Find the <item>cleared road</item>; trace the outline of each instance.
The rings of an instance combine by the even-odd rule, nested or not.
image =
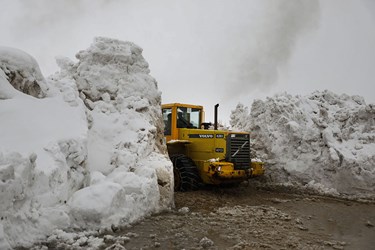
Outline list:
[[[357,202],[304,194],[300,192],[292,192],[288,190],[267,190],[244,185],[239,187],[225,188],[209,188],[195,192],[175,193],[176,210],[150,217],[131,227],[116,233],[112,239],[107,239],[107,247],[123,246],[128,249],[288,249],[374,249],[375,243],[375,204],[368,202]]]

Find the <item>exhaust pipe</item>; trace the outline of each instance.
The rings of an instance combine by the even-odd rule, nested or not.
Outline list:
[[[218,128],[218,110],[219,104],[217,104],[213,107],[215,107],[214,114],[214,130],[217,130]]]

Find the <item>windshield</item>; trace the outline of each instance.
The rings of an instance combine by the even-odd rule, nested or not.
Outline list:
[[[201,109],[182,107],[178,107],[177,112],[177,127],[180,128],[199,128],[201,122],[200,120],[201,114],[200,116]]]
[[[166,108],[162,110],[162,114],[164,123],[164,135],[171,135],[171,119],[172,109],[170,108]]]

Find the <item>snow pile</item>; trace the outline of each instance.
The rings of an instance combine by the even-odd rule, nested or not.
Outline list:
[[[173,195],[172,176],[173,169],[169,160],[166,156],[166,149],[162,144],[161,95],[157,88],[156,82],[149,74],[148,64],[141,55],[142,49],[134,44],[106,38],[96,38],[90,48],[79,52],[76,56],[80,61],[75,64],[68,59],[60,58],[58,63],[62,70],[51,79],[57,82],[75,82],[80,96],[86,106],[89,130],[88,135],[88,154],[87,165],[91,175],[89,186],[76,192],[68,203],[71,209],[76,224],[80,226],[107,225],[131,222],[146,214],[171,205]]]
[[[0,249],[6,249],[17,246],[29,246],[34,242],[52,234],[61,235],[61,230],[110,228],[128,224],[150,213],[170,207],[173,203],[172,165],[166,155],[166,150],[162,143],[162,127],[160,105],[160,95],[155,81],[149,74],[148,64],[141,55],[142,49],[132,43],[97,37],[91,47],[76,54],[79,61],[75,63],[63,57],[57,60],[62,70],[46,80],[41,75],[38,65],[32,57],[21,51],[5,48],[0,49],[0,155]]]
[[[9,82],[14,88],[32,96],[40,98],[45,97],[48,90],[45,79],[44,78],[35,59],[29,55],[20,50],[12,48],[4,47],[0,46],[0,68],[3,73],[5,73]]]
[[[328,91],[318,92],[318,91],[306,96],[292,96],[286,93],[277,95],[264,101],[256,100],[252,105],[251,112],[240,103],[232,113],[231,118],[231,125],[235,128],[251,132],[253,148],[258,156],[267,163],[267,173],[271,182],[301,186],[314,189],[322,193],[355,197],[373,197],[375,192],[375,105],[371,104],[367,105],[362,97],[356,96],[338,95]]]

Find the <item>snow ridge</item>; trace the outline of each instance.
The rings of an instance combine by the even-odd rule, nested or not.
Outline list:
[[[286,93],[279,94],[265,100],[257,100],[253,102],[250,115],[247,108],[240,103],[232,113],[231,126],[251,132],[253,143],[253,148],[256,152],[257,156],[266,161],[268,168],[267,172],[270,182],[301,186],[312,188],[322,193],[355,197],[374,197],[375,187],[375,104],[367,105],[362,97],[358,96],[338,95],[327,90],[322,92],[317,91],[307,96],[293,96]]]

